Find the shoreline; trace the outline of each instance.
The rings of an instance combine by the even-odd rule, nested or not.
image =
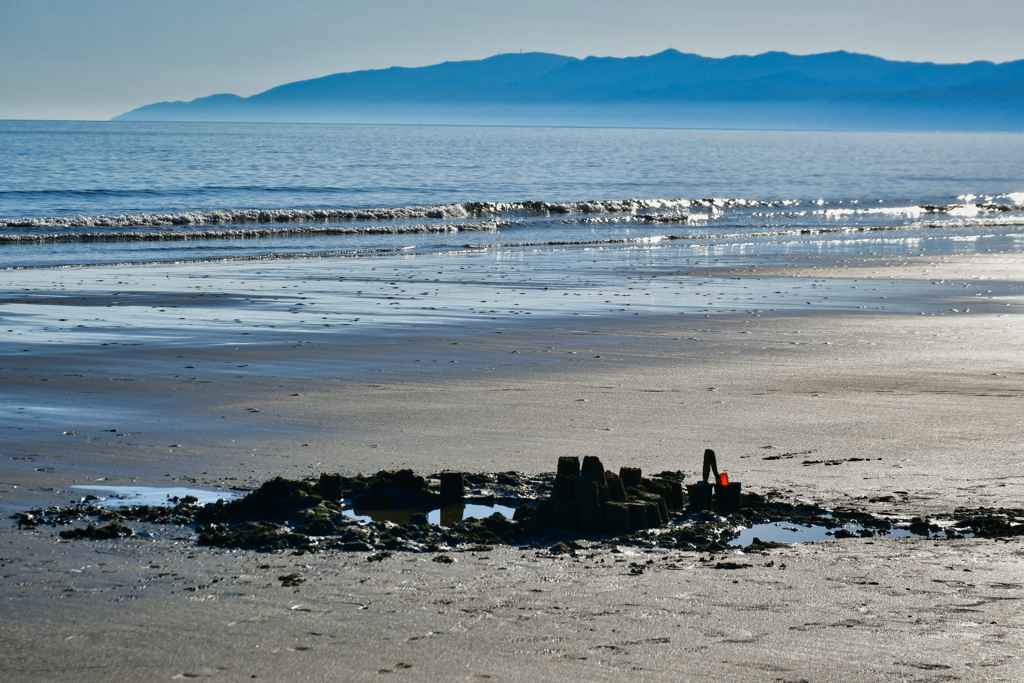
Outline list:
[[[662,262],[660,253],[652,268],[598,280],[582,279],[604,270],[601,263],[586,272],[546,273],[547,280],[534,284],[538,269],[518,262],[505,269],[467,259],[426,271],[421,259],[386,260],[340,278],[309,268],[112,269],[83,290],[87,278],[71,271],[48,286],[32,277],[20,293],[8,285],[2,323],[13,326],[18,346],[8,345],[0,397],[0,428],[8,458],[0,463],[0,506],[10,505],[15,479],[43,483],[62,467],[81,478],[172,477],[243,468],[248,479],[264,479],[276,468],[301,469],[295,462],[328,462],[346,475],[421,462],[429,469],[543,471],[558,454],[649,458],[657,469],[680,469],[686,454],[711,447],[750,462],[765,445],[794,453],[814,448],[825,461],[853,457],[861,450],[897,449],[953,482],[956,471],[933,452],[966,461],[937,436],[979,443],[1003,455],[972,465],[991,472],[1007,467],[1013,448],[998,437],[1016,429],[1012,415],[1023,392],[1018,312],[1024,304],[1024,259],[1016,255],[919,257],[843,259],[719,259],[715,265]],[[680,291],[713,287],[712,295],[740,300],[755,285],[766,291],[763,270],[794,274],[776,295],[786,308],[737,311],[709,314],[671,312]],[[416,274],[442,275],[432,287],[453,309],[401,313],[394,307],[427,286],[406,282]],[[929,308],[931,316],[859,308],[885,284],[886,305],[898,311]],[[503,300],[502,316],[471,314],[478,294]],[[620,311],[608,312],[604,299],[637,302]],[[798,415],[828,427],[812,436]],[[774,464],[798,482],[808,472]],[[919,267],[928,269],[927,280],[904,280]],[[968,274],[989,279],[974,293]],[[452,449],[447,430],[454,429],[463,445]],[[840,288],[853,292],[854,299],[831,299]],[[758,418],[765,410],[779,415],[772,425]],[[833,289],[813,291],[839,273]],[[302,313],[308,303],[327,314]],[[365,321],[339,326],[335,318]],[[262,293],[248,281],[258,275]]]

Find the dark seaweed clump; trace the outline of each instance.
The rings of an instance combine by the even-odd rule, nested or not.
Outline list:
[[[115,523],[111,523],[100,527],[90,524],[85,528],[74,528],[60,531],[60,537],[67,539],[81,539],[85,538],[100,539],[110,539],[133,535],[134,533],[131,528]]]
[[[361,522],[346,516],[340,488],[337,497],[325,495],[321,481],[316,484],[280,478],[272,479],[244,498],[229,503],[219,502],[201,509],[195,517],[200,545],[249,548],[260,550],[279,550],[288,548],[306,550],[333,548],[358,551],[397,550],[434,551],[442,547],[465,545],[479,546],[515,542],[529,526],[520,521],[510,520],[499,514],[483,520],[471,520],[448,527],[429,525],[423,512],[452,501],[431,488],[426,479],[407,470],[380,472],[373,478],[358,478],[351,487],[345,481],[345,491],[357,505],[374,510],[407,510],[409,519],[401,524],[390,522]]]
[[[175,506],[128,506],[121,508],[107,508],[95,505],[96,498],[90,496],[80,503],[65,507],[55,506],[44,510],[38,508],[23,512],[17,512],[11,516],[21,529],[34,529],[42,525],[58,527],[85,520],[96,520],[101,522],[116,523],[131,521],[159,524],[175,524],[182,525],[194,523],[197,512],[203,508],[195,497],[187,496],[179,501]]]
[[[1024,509],[1015,508],[988,508],[983,507],[975,509],[959,508],[955,511],[953,527],[962,534],[971,533],[976,537],[993,538],[1006,538],[1024,536]]]

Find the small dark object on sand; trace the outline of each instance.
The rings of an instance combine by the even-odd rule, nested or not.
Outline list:
[[[282,583],[282,587],[296,587],[306,580],[298,573],[291,574],[279,576],[278,579]]]
[[[60,536],[65,539],[73,540],[89,538],[92,539],[111,539],[134,535],[134,531],[130,528],[116,523],[112,523],[100,527],[90,524],[85,528],[77,528],[60,531]]]
[[[931,532],[935,531],[935,532],[939,531],[939,528],[931,523],[927,518],[913,517],[908,526],[909,531],[914,534],[920,536],[929,536]]]
[[[30,512],[24,512],[22,513],[16,513],[11,517],[17,520],[20,529],[35,529],[42,521],[40,517],[38,517]]]
[[[455,560],[449,556],[441,554],[443,555],[438,555],[432,558],[433,562],[448,564],[455,562]]]
[[[753,565],[746,563],[740,563],[729,561],[720,561],[716,563],[714,569],[720,569],[733,570],[737,569],[748,568]]]
[[[577,550],[578,550],[582,547],[573,541],[566,542],[559,542],[551,546],[548,550],[549,553],[553,555],[566,554],[575,556]]]

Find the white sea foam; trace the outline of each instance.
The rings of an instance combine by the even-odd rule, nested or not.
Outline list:
[[[170,226],[351,221],[394,221],[428,219],[445,220],[490,217],[508,213],[547,214],[639,213],[669,209],[686,209],[691,203],[689,199],[629,199],[571,202],[545,202],[535,201],[504,203],[476,202],[428,206],[362,209],[231,209],[212,211],[85,216],[67,216],[38,218],[0,219],[0,228],[155,227]]]
[[[703,207],[715,212],[730,208],[797,206],[803,202],[796,200],[763,201],[744,199],[711,198],[705,199],[635,199],[557,202],[535,201],[509,202],[472,202],[427,206],[391,207],[360,209],[230,209],[207,211],[105,215],[54,216],[50,217],[0,218],[0,228],[70,229],[77,228],[123,228],[312,222],[399,221],[428,219],[449,220],[497,217],[507,214],[540,215],[606,214],[651,215],[686,215],[691,207]]]
[[[947,213],[952,216],[968,217],[977,215],[980,210],[976,204],[968,203],[961,206],[952,207],[947,210]]]
[[[240,209],[198,212],[156,213],[11,219],[0,219],[0,227],[55,228],[100,227],[151,227],[201,225],[309,222],[408,220],[428,218],[445,219],[469,218],[474,215],[464,203],[431,207],[415,207],[384,209],[335,210],[318,209],[312,210],[288,209]]]
[[[930,212],[928,208],[919,206],[906,206],[904,207],[879,207],[863,209],[850,209],[846,208],[836,209],[816,210],[812,213],[816,215],[824,215],[825,217],[834,219],[846,216],[857,215],[884,215],[914,217]]]
[[[75,232],[31,234],[0,234],[0,244],[30,244],[64,242],[109,242],[132,241],[145,242],[168,241],[187,241],[217,239],[256,239],[274,237],[307,236],[428,234],[465,232],[495,232],[503,222],[490,220],[477,222],[393,226],[325,227],[310,226],[298,228],[242,228],[207,230],[125,232],[99,232],[81,233]]]
[[[813,215],[821,215],[831,219],[837,219],[849,216],[860,215],[878,215],[901,216],[911,218],[916,218],[928,214],[944,214],[957,217],[972,217],[984,213],[1017,213],[1015,206],[991,203],[979,204],[967,202],[966,203],[940,206],[935,205],[861,208],[835,208],[814,210]],[[1015,204],[1024,206],[1024,193],[1020,193],[1022,201]],[[1005,198],[1013,198],[1010,194]],[[973,197],[972,194],[965,197]]]

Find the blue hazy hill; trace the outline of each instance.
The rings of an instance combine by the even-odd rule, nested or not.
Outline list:
[[[680,127],[965,130],[1024,130],[1024,62],[951,64],[896,62],[868,55],[839,52],[800,56],[775,51],[759,55],[711,58],[669,50],[650,56],[623,58],[575,58],[543,53],[505,54],[481,60],[444,63],[425,67],[356,71],[286,84],[246,98],[224,93],[187,102],[165,102],[145,106],[114,118],[125,121],[338,122],[371,123],[676,126]]]

